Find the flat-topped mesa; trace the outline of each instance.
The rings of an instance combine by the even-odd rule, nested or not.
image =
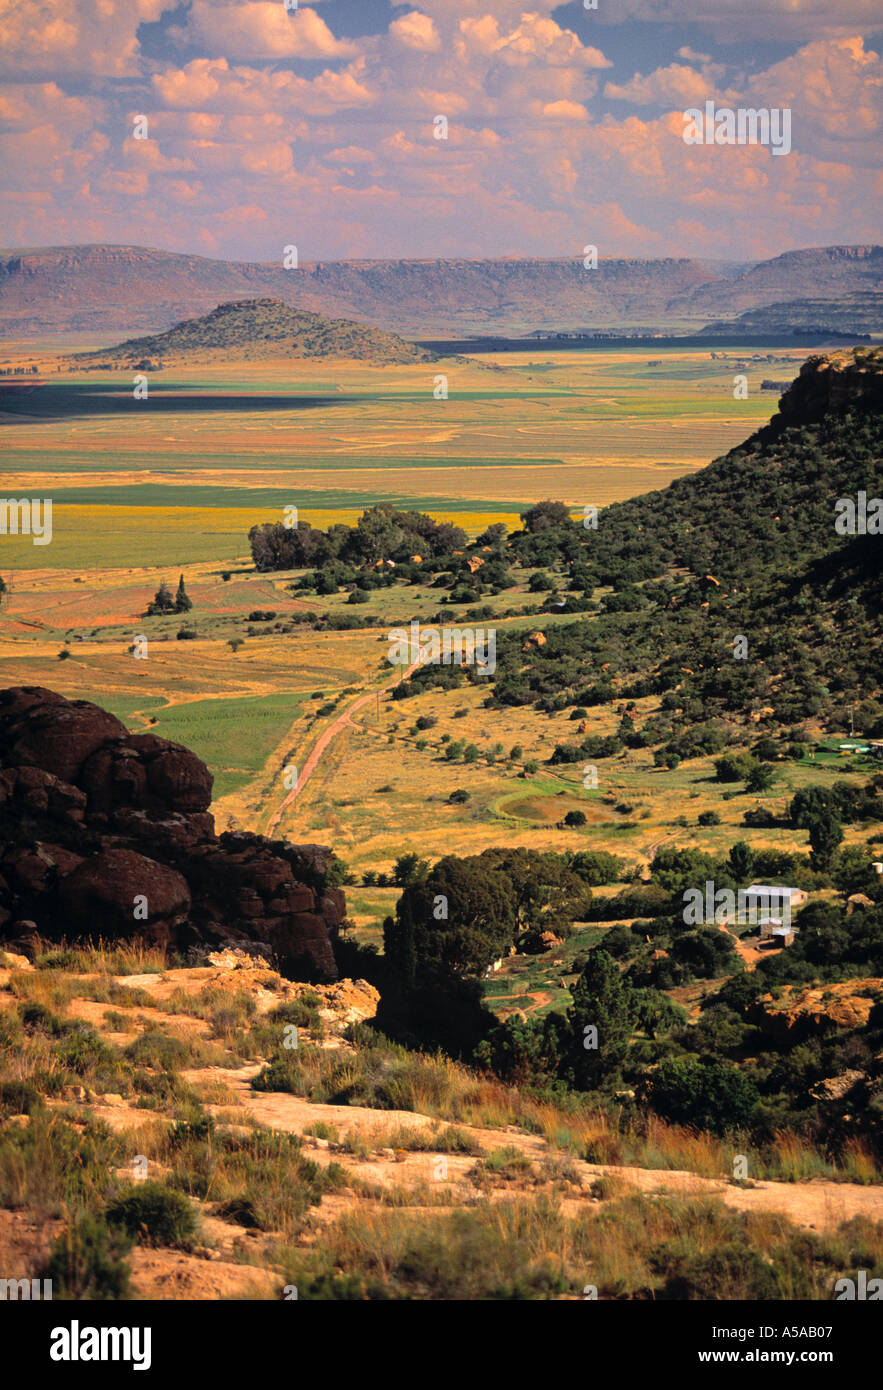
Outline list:
[[[30,933],[52,940],[141,938],[182,951],[193,946],[240,946],[276,957],[286,972],[321,981],[338,978],[332,946],[346,911],[344,894],[327,883],[333,851],[317,845],[299,846],[246,833],[216,835],[211,813],[212,776],[205,764],[187,748],[151,734],[130,734],[117,718],[88,701],[73,701],[42,687],[17,687],[0,691],[0,940],[20,941]]]

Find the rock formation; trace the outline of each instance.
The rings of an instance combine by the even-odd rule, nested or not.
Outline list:
[[[262,948],[289,972],[328,981],[337,977],[332,946],[345,913],[344,893],[327,883],[332,851],[319,846],[290,844],[247,833],[216,834],[210,813],[212,777],[204,763],[186,748],[151,734],[130,734],[119,720],[88,701],[73,701],[40,686],[0,690],[0,940],[23,942],[31,934],[52,940],[138,937],[182,951],[194,946]]]
[[[865,1027],[872,1011],[883,995],[883,980],[872,978],[857,979],[808,987],[784,984],[776,998],[771,994],[763,995],[748,1011],[748,1020],[758,1025],[763,1032],[776,1039],[786,1039],[827,1032],[835,1028],[852,1030]]]

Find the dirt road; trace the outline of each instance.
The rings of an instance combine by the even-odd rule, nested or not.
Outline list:
[[[296,799],[306,785],[324,753],[337,735],[347,727],[352,727],[351,720],[352,715],[383,693],[391,690],[410,677],[420,664],[419,660],[407,667],[401,674],[377,689],[373,689],[361,695],[334,719],[332,723],[322,732],[303,765],[298,771],[296,786],[289,791],[271,815],[264,833],[271,837],[285,811]]]

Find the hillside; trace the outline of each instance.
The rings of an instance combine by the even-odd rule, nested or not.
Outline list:
[[[769,425],[719,460],[663,490],[608,507],[599,517],[598,530],[584,533],[575,556],[568,526],[514,542],[523,554],[560,546],[584,591],[612,585],[613,593],[600,599],[600,622],[564,624],[548,634],[548,642],[525,655],[515,643],[506,648],[496,674],[496,698],[513,704],[549,701],[579,704],[631,694],[663,693],[675,728],[718,713],[737,720],[756,720],[765,709],[780,726],[815,715],[842,729],[848,704],[863,694],[871,733],[883,734],[883,710],[879,707],[883,651],[877,618],[883,604],[883,573],[871,499],[883,497],[883,350],[859,349],[808,359]],[[835,527],[839,502],[849,500],[860,511],[859,493],[867,494],[868,524],[842,534]],[[749,659],[734,660],[733,641],[737,633],[748,637]],[[590,695],[602,668],[605,695]]]
[[[206,316],[181,322],[164,333],[132,339],[99,352],[74,354],[69,360],[77,365],[111,361],[115,365],[135,365],[144,360],[160,365],[172,362],[196,362],[221,357],[252,361],[285,356],[296,358],[342,358],[386,364],[433,361],[433,355],[393,334],[347,320],[336,320],[294,309],[277,299],[264,298],[221,304]]]
[[[24,337],[53,332],[90,332],[111,342],[115,330],[163,330],[187,317],[202,314],[223,301],[269,295],[303,311],[351,318],[413,337],[456,336],[471,333],[521,333],[534,329],[585,330],[600,326],[668,326],[693,322],[699,327],[715,316],[729,318],[750,309],[809,297],[834,299],[883,287],[883,248],[875,246],[817,248],[791,252],[757,264],[740,265],[696,259],[601,259],[596,270],[585,271],[581,255],[560,259],[518,258],[494,260],[358,260],[305,263],[296,271],[274,264],[228,262],[146,248],[95,245],[0,252],[0,310],[10,336]]]

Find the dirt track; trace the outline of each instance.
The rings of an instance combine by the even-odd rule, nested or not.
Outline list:
[[[375,690],[371,690],[361,695],[341,713],[333,721],[321,734],[298,773],[296,786],[289,791],[269,818],[265,832],[266,836],[272,836],[286,809],[293,803],[309,781],[322,756],[335,737],[347,727],[352,727],[351,720],[352,715],[383,693],[392,689],[408,678],[420,664],[419,660],[410,665],[402,674]]]

